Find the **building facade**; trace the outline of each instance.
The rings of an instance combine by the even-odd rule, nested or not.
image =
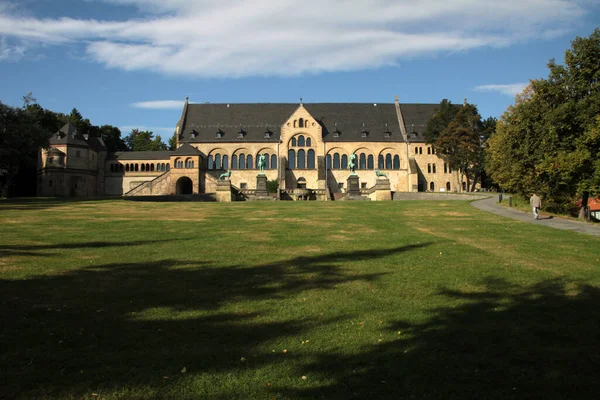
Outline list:
[[[196,194],[216,192],[220,175],[229,170],[231,185],[241,193],[251,193],[256,187],[259,155],[266,155],[265,174],[268,180],[277,181],[279,188],[278,198],[291,198],[295,189],[309,189],[312,199],[335,199],[343,195],[347,189],[348,167],[353,154],[361,191],[367,192],[375,187],[378,171],[388,176],[391,192],[460,192],[467,189],[459,173],[448,168],[432,146],[425,143],[423,134],[427,121],[433,116],[439,104],[399,104],[398,100],[385,104],[342,103],[292,104],[189,104],[186,98],[181,117],[176,126],[177,147],[176,151],[107,153],[101,138],[82,138],[69,123],[51,138],[51,148],[41,153],[38,194],[42,196],[94,196]]]

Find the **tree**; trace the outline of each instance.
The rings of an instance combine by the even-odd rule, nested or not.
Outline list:
[[[108,152],[112,152],[127,151],[128,149],[127,145],[121,137],[121,132],[119,128],[109,125],[104,125],[97,128],[97,136],[102,138],[106,146]]]
[[[162,142],[162,138],[159,136],[154,137],[154,133],[150,131],[140,131],[137,129],[133,129],[129,135],[125,137],[125,142],[129,150],[134,151],[162,151],[167,150],[166,143]]]
[[[488,138],[493,134],[495,127],[495,119],[490,118],[482,122],[476,106],[465,102],[461,108],[456,106],[444,98],[440,104],[440,108],[428,122],[425,131],[425,135],[427,143],[433,144],[437,153],[452,169],[459,170],[462,178],[466,179],[467,186],[472,192],[483,175],[485,144]]]
[[[8,198],[15,179],[21,168],[35,166],[37,162],[37,156],[40,148],[48,147],[48,141],[51,135],[49,131],[40,126],[34,115],[23,108],[15,108],[5,105],[0,102],[0,195]]]
[[[177,132],[174,132],[168,142],[168,146],[170,151],[173,151],[177,149]]]
[[[532,80],[529,86],[515,99],[515,103],[506,110],[498,124],[497,134],[490,140],[487,163],[487,170],[497,183],[504,189],[518,193],[525,197],[534,191],[543,196],[548,204],[560,211],[570,208],[579,197],[583,197],[582,207],[587,205],[587,196],[600,191],[600,29],[596,29],[589,38],[576,38],[565,55],[565,65],[559,65],[552,59],[548,64],[549,74],[547,79]]]

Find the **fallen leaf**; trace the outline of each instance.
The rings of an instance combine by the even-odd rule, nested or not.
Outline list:
[[[187,370],[185,366],[184,366],[180,372],[183,374],[187,372]]]

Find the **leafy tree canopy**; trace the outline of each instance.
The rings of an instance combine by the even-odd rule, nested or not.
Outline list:
[[[37,107],[34,112],[28,108],[16,108],[5,105],[0,102],[0,195],[3,197],[10,195],[10,188],[12,187],[15,177],[21,168],[35,166],[37,161],[37,156],[39,149],[48,146],[48,141],[52,133],[47,129],[40,125],[40,117]]]
[[[507,109],[499,121],[496,135],[490,140],[487,161],[487,170],[493,178],[503,189],[527,196],[534,191],[543,196],[549,204],[561,209],[569,207],[578,197],[600,192],[600,29],[596,29],[589,38],[576,38],[565,54],[565,65],[559,65],[552,59],[548,64],[549,74],[547,79],[532,80],[529,85],[521,94],[516,96],[515,103]]]
[[[167,150],[167,146],[162,140],[160,136],[155,137],[153,132],[149,131],[140,131],[134,128],[129,135],[125,137],[125,142],[130,151],[162,151]]]
[[[427,143],[433,144],[437,153],[452,169],[460,170],[466,179],[467,186],[472,191],[478,183],[482,180],[484,164],[484,147],[485,143],[495,130],[496,120],[492,118],[482,121],[476,106],[466,103],[460,108],[444,98],[438,110],[426,125],[425,134]]]
[[[175,131],[168,142],[168,149],[171,151],[173,151],[177,149],[177,134]]]

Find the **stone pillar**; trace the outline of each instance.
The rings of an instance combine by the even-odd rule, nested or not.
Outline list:
[[[377,201],[392,200],[391,191],[390,180],[386,177],[377,177],[375,188],[375,200]]]
[[[231,182],[227,179],[228,180],[220,180],[217,182],[217,186],[216,197],[217,202],[232,202]]]

